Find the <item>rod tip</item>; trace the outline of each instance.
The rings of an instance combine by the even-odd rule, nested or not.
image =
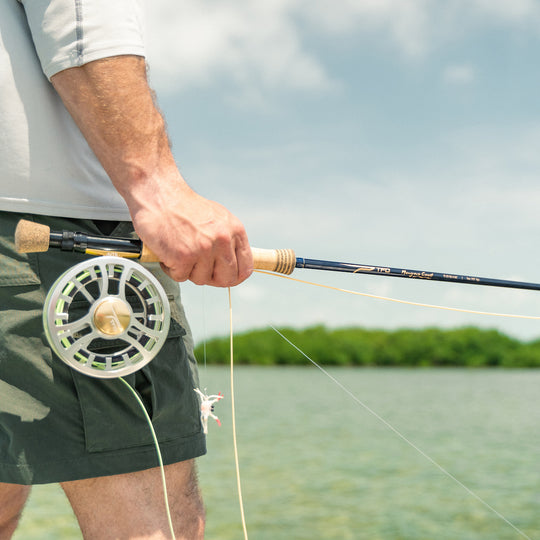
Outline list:
[[[20,253],[45,252],[49,249],[50,229],[48,226],[25,220],[20,220],[17,225],[15,233],[15,244],[16,250]]]

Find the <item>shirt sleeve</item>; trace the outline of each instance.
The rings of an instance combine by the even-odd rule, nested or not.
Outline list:
[[[60,71],[68,68],[81,66],[89,62],[110,56],[127,55],[145,56],[143,13],[143,0],[20,0],[24,7],[36,50],[44,73],[49,78]]]

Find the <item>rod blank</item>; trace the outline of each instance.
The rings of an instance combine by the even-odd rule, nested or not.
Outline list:
[[[540,290],[540,284],[492,278],[446,273],[433,272],[429,271],[377,266],[310,259],[296,258],[296,268],[343,272],[413,279],[419,279],[429,281],[451,282],[452,283],[478,285],[509,288],[531,290]]]

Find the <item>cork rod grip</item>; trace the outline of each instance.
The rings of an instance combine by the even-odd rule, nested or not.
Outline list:
[[[254,269],[259,270],[263,270],[285,274],[291,274],[295,268],[296,260],[294,251],[290,249],[269,249],[251,248],[254,262]],[[158,257],[149,249],[144,245],[142,251],[139,261],[144,262],[159,262]]]
[[[160,262],[159,259],[155,253],[148,248],[143,244],[141,252],[139,259],[142,262]]]
[[[20,220],[17,225],[15,232],[14,238],[16,250],[20,253],[45,252],[49,250],[50,227],[25,220]]]
[[[291,249],[268,249],[252,248],[252,252],[254,263],[254,269],[259,270],[265,270],[288,275],[292,273],[296,264],[296,257],[294,251]]]

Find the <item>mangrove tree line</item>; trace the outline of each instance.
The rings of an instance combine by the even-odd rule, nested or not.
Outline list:
[[[512,367],[540,367],[540,340],[524,342],[506,335],[498,331],[467,327],[455,329],[441,329],[437,328],[384,330],[357,328],[328,329],[324,326],[315,326],[304,329],[284,328],[279,329],[287,338],[317,363],[328,366],[450,366],[473,367],[489,366]],[[236,364],[273,365],[302,365],[310,362],[271,328],[238,333],[234,337],[234,359]],[[205,357],[207,363],[224,364],[230,362],[229,341],[227,337],[212,339],[198,345],[195,352],[200,362]]]

